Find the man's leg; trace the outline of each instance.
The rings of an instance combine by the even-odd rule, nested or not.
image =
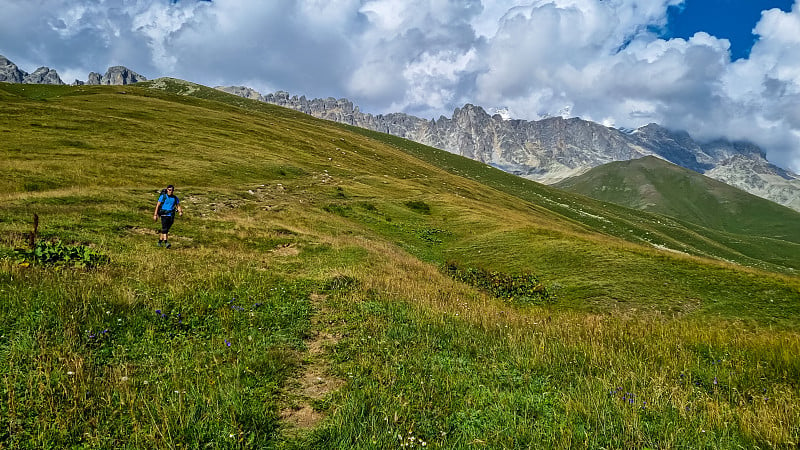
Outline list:
[[[163,243],[167,249],[172,245],[168,242],[168,233],[174,220],[174,216],[162,216],[162,233],[161,235]]]

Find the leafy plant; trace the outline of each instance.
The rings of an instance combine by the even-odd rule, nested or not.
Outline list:
[[[109,257],[91,247],[83,244],[76,244],[70,245],[62,243],[60,240],[50,241],[43,241],[39,240],[31,250],[16,249],[14,253],[17,258],[17,263],[24,266],[36,264],[55,266],[65,266],[79,268],[92,268],[109,261]]]
[[[431,214],[431,206],[426,203],[422,201],[407,201],[403,204],[409,208],[419,213],[426,214]]]
[[[496,297],[513,302],[526,303],[550,303],[555,299],[541,281],[533,273],[510,274],[478,268],[465,268],[453,261],[448,261],[444,267],[444,271],[455,280],[463,282],[483,290]]]
[[[453,234],[446,230],[435,228],[426,228],[418,232],[418,236],[423,240],[432,244],[440,244],[444,241],[438,236],[444,235],[448,236]]]

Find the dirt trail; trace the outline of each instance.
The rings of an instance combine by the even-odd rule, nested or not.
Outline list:
[[[318,312],[312,320],[312,338],[307,341],[308,351],[297,378],[287,384],[286,393],[288,406],[281,411],[281,422],[289,434],[294,434],[314,428],[324,419],[324,414],[313,409],[312,404],[315,400],[319,400],[344,385],[345,381],[337,378],[329,374],[329,368],[325,356],[326,349],[336,344],[339,338],[324,330],[319,318],[326,316],[324,304],[326,296],[318,294],[311,294],[311,300]]]

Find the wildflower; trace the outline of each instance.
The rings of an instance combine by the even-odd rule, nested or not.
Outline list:
[[[718,383],[717,377],[715,377],[713,383],[715,385],[719,384]]]
[[[74,373],[73,371],[67,371],[67,375],[71,376],[75,374]]]
[[[226,346],[229,347],[231,346],[231,342],[226,339],[224,341]]]
[[[161,315],[162,313],[163,312],[159,309],[158,308],[155,312],[156,314]]]
[[[130,377],[124,376],[122,378],[121,376],[121,381],[126,382],[130,379],[128,378]]]

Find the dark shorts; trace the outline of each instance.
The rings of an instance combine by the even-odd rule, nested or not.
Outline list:
[[[161,222],[162,226],[161,233],[166,235],[169,231],[174,221],[174,216],[166,216],[162,215],[161,218]]]

